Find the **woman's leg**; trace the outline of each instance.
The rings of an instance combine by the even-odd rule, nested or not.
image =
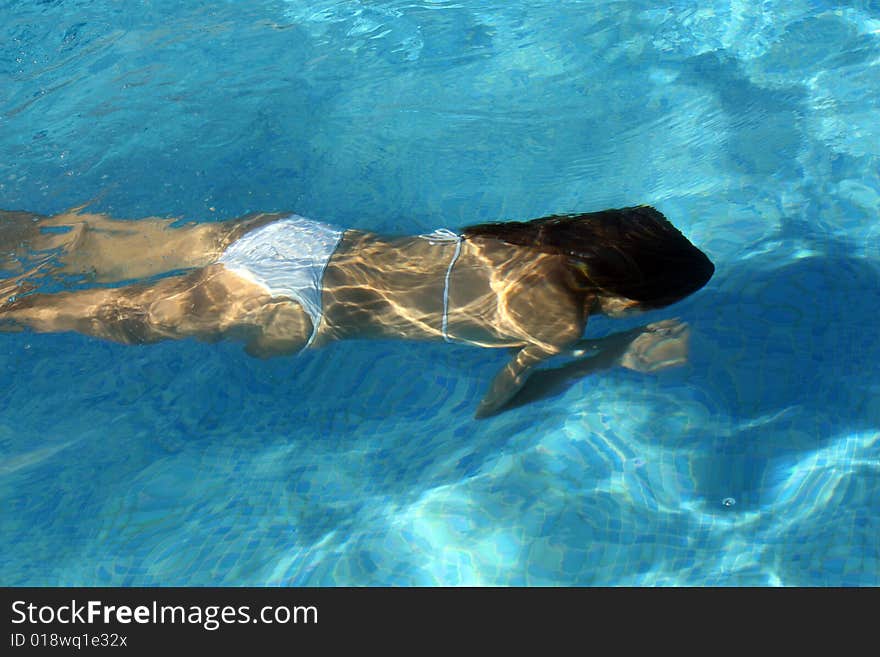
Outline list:
[[[222,222],[194,223],[176,226],[173,219],[148,218],[137,220],[116,220],[103,215],[82,213],[77,211],[46,217],[29,213],[0,211],[0,253],[3,257],[2,269],[14,274],[27,275],[36,267],[49,267],[54,273],[71,276],[85,276],[93,282],[116,282],[151,277],[165,273],[207,266],[215,261],[230,244],[251,229],[280,218],[282,214],[256,214]]]
[[[125,344],[147,344],[167,339],[194,338],[211,341],[227,338],[245,340],[252,355],[265,356],[294,352],[306,344],[311,331],[310,319],[298,304],[288,300],[271,298],[263,288],[224,269],[222,265],[213,265],[184,275],[172,276],[150,284],[136,284],[118,288],[96,288],[51,294],[29,294],[0,307],[0,331],[27,328],[37,332],[76,332]]]

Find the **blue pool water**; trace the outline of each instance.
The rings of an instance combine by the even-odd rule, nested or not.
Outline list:
[[[0,0],[0,207],[52,214],[91,201],[91,210],[131,219],[153,215],[211,222],[259,210],[290,210],[345,226],[398,234],[648,202],[661,210],[716,262],[716,276],[700,293],[648,319],[679,316],[692,326],[690,363],[651,376],[620,369],[580,380],[555,396],[479,422],[471,418],[477,402],[508,354],[458,345],[375,342],[344,342],[294,358],[251,360],[237,344],[168,343],[129,348],[76,335],[0,334],[0,583],[7,585],[880,585],[880,113],[880,3],[783,0],[721,2],[425,0],[74,1]],[[596,319],[587,332],[597,336],[627,324]]]

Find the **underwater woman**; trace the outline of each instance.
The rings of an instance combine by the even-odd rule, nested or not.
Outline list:
[[[4,330],[73,331],[126,344],[146,344],[168,339],[241,340],[250,355],[262,357],[291,354],[346,339],[438,340],[513,351],[512,357],[492,381],[475,414],[482,418],[503,410],[540,365],[561,354],[583,354],[599,368],[616,364],[645,372],[661,368],[671,353],[682,354],[683,325],[669,320],[600,340],[582,340],[590,315],[620,316],[670,305],[702,288],[714,273],[713,263],[658,211],[648,205],[588,213],[551,216],[524,222],[483,223],[455,232],[445,229],[422,235],[390,236],[341,228],[288,213],[256,214],[223,222],[182,224],[169,219],[119,220],[77,209],[50,217],[21,212],[0,212],[0,249],[7,278],[0,281],[0,327]]]

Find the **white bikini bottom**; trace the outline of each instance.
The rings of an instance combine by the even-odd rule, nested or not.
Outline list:
[[[296,215],[292,215],[247,233],[228,247],[218,261],[228,269],[264,287],[274,297],[288,297],[301,305],[311,319],[313,328],[306,347],[312,344],[317,334],[323,317],[322,304],[322,284],[324,272],[342,236],[344,231],[334,226],[318,222]]]

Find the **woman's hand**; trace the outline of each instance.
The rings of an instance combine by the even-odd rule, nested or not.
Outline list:
[[[483,418],[542,399],[561,394],[571,385],[587,376],[618,366],[645,373],[653,373],[683,364],[687,361],[690,332],[689,325],[677,319],[668,319],[600,338],[580,340],[561,354],[575,359],[560,367],[539,369],[533,372],[520,372],[519,377],[510,364],[499,374],[477,411],[476,418]],[[527,381],[521,375],[529,373]]]
[[[688,359],[690,330],[689,326],[676,318],[653,323],[645,326],[640,334],[631,341],[617,362],[623,367],[648,374],[684,364]]]

